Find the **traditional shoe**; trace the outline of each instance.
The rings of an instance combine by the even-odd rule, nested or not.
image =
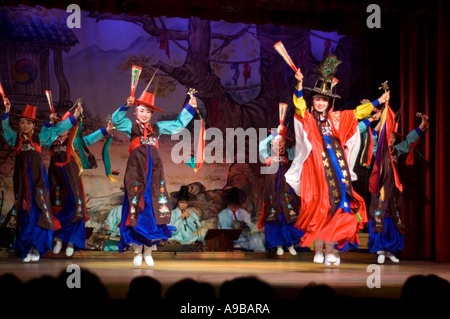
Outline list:
[[[277,252],[276,250],[277,255],[278,255],[280,256],[284,254],[284,251],[282,246],[277,246]]]
[[[144,254],[144,259],[147,265],[151,267],[154,266],[154,261],[151,254],[146,254],[145,256]]]
[[[294,247],[294,245],[291,245],[291,246],[287,248],[290,254],[292,255],[296,255],[297,253]]]
[[[30,251],[25,258],[24,257],[23,262],[30,262],[31,260],[32,255]]]
[[[333,253],[329,253],[325,256],[325,260],[324,262],[326,266],[331,266],[329,265],[333,264],[335,265],[338,260],[338,259]]]
[[[397,263],[399,263],[399,259],[392,254],[393,253],[387,252],[386,251],[386,255],[392,262]]]
[[[335,266],[339,266],[340,264],[340,260],[341,262],[340,256],[337,256],[336,258],[336,262],[334,264]]]
[[[61,250],[62,246],[62,241],[57,239],[56,242],[55,247],[54,245],[53,252],[54,254],[58,254]]]
[[[133,262],[134,266],[139,267],[137,266],[141,266],[143,257],[142,258],[142,253],[137,253],[133,260]]]
[[[74,252],[74,248],[72,243],[68,243],[67,247],[66,248],[66,255],[67,257],[71,257],[72,256]]]
[[[324,255],[322,253],[318,253],[316,254],[315,255],[313,261],[314,263],[318,263],[320,264],[324,262]]]
[[[38,251],[34,249],[32,249],[31,254],[31,260],[32,262],[36,262],[39,261],[40,257],[39,251]]]
[[[383,264],[385,261],[385,254],[378,254],[377,261],[378,264]]]

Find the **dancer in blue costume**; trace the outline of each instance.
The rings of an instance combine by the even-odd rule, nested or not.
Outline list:
[[[23,258],[23,262],[38,261],[43,254],[52,247],[53,230],[59,226],[57,220],[54,220],[51,210],[50,196],[48,190],[48,178],[41,154],[41,146],[49,147],[57,138],[61,134],[66,131],[76,123],[76,118],[83,112],[80,105],[76,110],[74,115],[55,126],[44,129],[38,135],[34,134],[36,119],[36,106],[27,105],[23,113],[19,115],[18,132],[16,132],[10,127],[9,122],[11,104],[8,98],[4,98],[5,112],[2,119],[2,134],[8,144],[15,147],[16,153],[13,176],[15,204],[18,217],[18,235],[13,247],[17,256]]]
[[[77,131],[69,130],[59,136],[50,146],[51,157],[48,171],[50,186],[50,197],[53,210],[62,227],[54,231],[55,245],[53,249],[53,254],[58,254],[64,242],[66,245],[66,256],[71,257],[75,249],[84,249],[86,240],[85,223],[88,219],[86,212],[86,203],[84,187],[80,174],[80,169],[75,158],[76,154],[72,153],[78,148],[78,143],[73,142],[73,150],[70,145],[74,140],[71,134],[77,134]],[[83,144],[87,147],[93,144],[109,134],[113,127],[112,123],[109,123],[107,127],[98,130],[83,138]],[[50,122],[45,124],[44,128],[51,127],[60,121],[57,119],[56,114],[50,114]],[[60,119],[63,120],[71,116],[69,111]],[[79,150],[81,153],[85,150]]]
[[[130,139],[129,158],[127,164],[124,180],[125,192],[120,229],[121,233],[121,238],[118,251],[122,252],[130,248],[134,249],[135,255],[133,262],[135,266],[141,266],[143,256],[148,266],[153,266],[154,262],[151,253],[159,242],[170,238],[173,227],[169,226],[171,215],[171,210],[162,163],[158,148],[158,139],[161,134],[175,134],[180,132],[192,119],[196,113],[197,102],[195,97],[191,98],[176,120],[170,121],[161,121],[154,124],[150,123],[153,111],[163,112],[154,105],[154,94],[144,91],[140,98],[136,100],[132,97],[127,98],[127,103],[119,108],[112,116],[112,121],[117,130],[125,132]],[[136,103],[136,122],[132,123],[126,116],[126,112]]]
[[[265,160],[267,165],[277,165],[277,169],[274,173],[264,175],[264,201],[263,210],[260,217],[258,228],[264,227],[265,233],[266,248],[269,249],[277,248],[276,255],[283,255],[285,247],[289,251],[291,255],[297,255],[294,244],[300,242],[303,232],[296,227],[294,225],[298,217],[300,199],[286,182],[284,175],[288,170],[295,153],[295,147],[286,148],[286,126],[284,126],[284,120],[287,108],[286,104],[280,103],[280,124],[277,130],[259,143],[259,151]]]
[[[403,209],[402,196],[402,186],[398,174],[398,158],[402,155],[411,152],[413,146],[428,129],[429,125],[429,120],[427,115],[417,113],[422,119],[420,126],[410,132],[402,142],[395,144],[396,139],[400,136],[395,127],[387,140],[388,129],[384,129],[377,135],[381,121],[375,129],[373,137],[374,141],[374,155],[376,152],[376,157],[375,164],[378,165],[378,171],[372,172],[370,182],[371,200],[371,204],[369,208],[369,233],[368,248],[371,253],[378,253],[377,262],[381,264],[385,262],[387,256],[393,263],[398,263],[399,259],[394,255],[403,249],[404,239],[404,226],[401,215]]]

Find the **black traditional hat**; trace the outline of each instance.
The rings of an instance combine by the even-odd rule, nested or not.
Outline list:
[[[180,187],[180,190],[176,192],[172,192],[170,195],[178,201],[191,201],[196,200],[196,196],[190,192],[189,191],[189,187],[184,185]]]
[[[246,193],[238,188],[236,187],[232,187],[234,188],[228,189],[225,191],[227,196],[228,202],[228,204],[236,204],[240,205],[246,201],[247,197]]]
[[[333,76],[337,70],[337,66],[342,63],[335,55],[329,55],[322,61],[317,70],[319,77],[315,84],[313,88],[304,87],[304,88],[318,94],[313,94],[312,96],[318,95],[322,95],[326,97],[337,98],[342,98],[333,92],[333,88],[339,81]]]

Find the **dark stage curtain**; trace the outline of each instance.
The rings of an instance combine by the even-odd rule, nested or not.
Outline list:
[[[403,219],[407,227],[405,234],[405,246],[402,252],[402,259],[424,259],[450,263],[450,214],[449,210],[450,194],[449,188],[450,178],[450,139],[446,137],[445,129],[450,127],[446,120],[450,114],[444,98],[450,94],[450,89],[446,87],[450,72],[449,53],[450,21],[447,15],[450,10],[449,1],[432,1],[429,10],[398,11],[384,12],[381,29],[365,30],[367,64],[366,68],[368,96],[372,99],[380,95],[378,88],[383,81],[388,80],[391,91],[390,104],[395,113],[401,108],[400,131],[404,139],[408,133],[420,125],[421,120],[415,116],[417,111],[430,115],[430,129],[423,138],[418,142],[414,156],[414,164],[410,166],[405,165],[406,154],[399,161],[401,179],[404,189],[404,208]]]
[[[440,1],[437,44],[438,48],[437,59],[436,112],[436,129],[434,137],[436,160],[436,179],[434,183],[435,187],[435,213],[436,217],[435,224],[436,254],[437,261],[446,262],[450,262],[450,203],[450,169],[449,165],[450,161],[450,140],[446,135],[446,128],[448,128],[448,119],[450,115],[449,103],[444,99],[449,97],[449,90],[447,86],[448,77],[450,73],[450,20],[448,15],[450,12],[450,3],[447,1]]]
[[[449,12],[450,7],[447,1],[441,1],[438,15],[399,15],[399,88],[400,94],[399,103],[404,105],[401,110],[401,131],[403,137],[420,124],[420,120],[416,116],[416,112],[422,112],[428,114],[431,120],[431,128],[417,145],[413,165],[409,166],[405,165],[404,158],[401,164],[401,174],[404,187],[404,219],[408,229],[405,235],[405,247],[401,257],[408,259],[430,259],[442,262],[450,262],[450,214],[449,210],[450,194],[449,190],[450,176],[449,162],[450,158],[449,148],[450,140],[446,135],[446,120],[450,114],[448,107],[445,103],[445,98],[450,92],[446,85],[450,73],[449,35],[450,20],[445,14]]]

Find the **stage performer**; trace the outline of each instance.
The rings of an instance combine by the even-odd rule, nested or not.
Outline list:
[[[403,244],[405,226],[402,220],[401,215],[403,210],[402,193],[403,188],[399,177],[398,164],[398,158],[404,154],[408,154],[407,165],[412,163],[408,161],[413,159],[414,154],[413,150],[418,141],[425,133],[429,127],[429,120],[428,116],[420,113],[416,115],[422,119],[420,126],[410,132],[402,142],[395,144],[396,141],[401,135],[397,133],[398,123],[395,123],[395,116],[388,106],[383,112],[383,117],[374,130],[374,146],[375,160],[374,167],[369,182],[369,189],[371,193],[371,203],[369,209],[369,233],[368,248],[371,253],[378,253],[377,262],[383,264],[387,256],[393,263],[398,263],[399,259],[394,255],[403,249]],[[380,127],[383,128],[378,132]]]
[[[158,139],[161,134],[175,134],[180,132],[192,119],[196,113],[197,102],[195,96],[190,98],[189,102],[181,112],[177,119],[172,121],[161,121],[154,124],[150,123],[153,112],[163,112],[160,108],[156,107],[154,102],[155,98],[153,94],[144,90],[140,98],[135,100],[132,95],[127,99],[127,103],[120,107],[112,116],[112,121],[117,130],[125,132],[130,139],[129,157],[127,163],[124,179],[125,191],[120,228],[121,234],[119,245],[119,253],[131,248],[136,253],[133,262],[135,266],[141,266],[143,255],[148,266],[154,266],[154,261],[152,255],[152,250],[156,250],[156,246],[161,240],[165,241],[172,236],[173,227],[169,226],[171,215],[171,206],[169,200],[166,182],[164,175],[163,165],[158,148]],[[125,115],[132,105],[136,105],[136,122],[132,123]]]
[[[246,200],[247,195],[241,190],[236,187],[234,187],[225,191],[228,201],[227,207],[220,211],[218,215],[218,223],[217,225],[219,229],[242,229],[240,237],[235,242],[235,247],[247,251],[261,252],[265,251],[264,240],[262,235],[257,228],[257,227],[251,220],[251,216],[245,209],[240,207]]]
[[[357,180],[352,181],[353,189],[355,191],[363,198],[367,208],[370,204],[370,194],[368,185],[370,176],[372,169],[372,163],[374,158],[373,154],[373,139],[372,135],[373,129],[373,123],[378,121],[381,116],[381,112],[377,110],[378,111],[365,119],[359,121],[358,126],[361,139],[361,146],[355,163],[354,172],[357,176]],[[370,100],[362,100],[361,103],[366,103]]]
[[[89,167],[89,163],[80,167],[82,163],[75,151],[78,148],[81,157],[88,146],[93,144],[109,134],[114,127],[110,121],[106,128],[102,128],[94,132],[87,136],[81,138],[81,127],[77,126],[68,130],[62,134],[51,144],[50,149],[51,156],[48,171],[48,175],[50,186],[50,197],[53,211],[60,223],[61,228],[54,231],[54,238],[55,244],[53,250],[53,254],[58,254],[62,247],[63,243],[67,245],[65,252],[68,257],[72,256],[75,249],[84,249],[86,240],[85,223],[88,219],[86,212],[86,202],[83,182],[81,178],[81,173],[82,167]],[[60,120],[55,113],[50,113],[50,122],[46,123],[43,130],[53,126],[71,116],[71,112],[66,112]],[[80,146],[78,139],[82,139]],[[79,146],[83,147],[80,151]]]
[[[294,124],[296,141],[295,150],[295,156],[292,164],[285,176],[287,181],[301,199],[301,205],[298,219],[295,224],[304,234],[300,243],[303,247],[309,247],[314,241],[315,251],[314,262],[321,263],[339,265],[340,261],[338,254],[333,252],[335,244],[341,250],[345,243],[358,244],[359,240],[357,233],[367,221],[366,206],[363,199],[352,189],[351,179],[357,179],[352,170],[359,148],[360,138],[357,119],[363,119],[369,116],[375,106],[385,102],[389,93],[385,93],[376,101],[359,105],[355,110],[335,111],[329,99],[341,98],[332,91],[338,81],[333,77],[337,67],[341,62],[334,55],[326,57],[319,67],[319,78],[313,88],[304,88],[312,91],[312,109],[308,111],[303,95],[303,75],[299,69],[295,75],[298,82],[294,95],[294,104],[296,108]]]
[[[291,140],[286,135],[287,128],[284,124],[288,104],[280,103],[280,124],[277,130],[259,143],[259,151],[265,160],[267,166],[273,165],[277,165],[277,170],[273,173],[264,175],[264,195],[263,210],[260,216],[258,227],[260,229],[264,227],[265,235],[265,245],[267,249],[272,249],[276,248],[277,255],[283,255],[285,247],[292,255],[297,255],[294,244],[299,242],[303,234],[301,230],[294,226],[297,219],[300,205],[300,199],[286,182],[284,175],[287,171],[294,157],[295,149],[293,145],[288,148],[286,145],[286,139]]]
[[[27,105],[23,113],[19,115],[18,132],[16,132],[10,127],[9,122],[11,104],[8,98],[4,98],[5,111],[2,122],[3,129],[2,134],[8,144],[15,147],[16,154],[13,177],[13,184],[16,209],[19,221],[17,238],[13,247],[17,256],[23,258],[23,262],[38,261],[43,254],[52,248],[53,231],[59,227],[59,222],[53,217],[48,189],[48,178],[41,154],[41,146],[49,147],[57,138],[61,134],[66,131],[75,124],[82,111],[82,106],[77,107],[72,116],[53,127],[41,130],[39,135],[34,134],[36,126],[36,106]]]
[[[197,241],[202,241],[200,234],[199,235],[200,222],[199,218],[195,212],[188,208],[190,201],[196,200],[196,196],[189,191],[189,187],[183,185],[178,192],[171,193],[171,196],[177,200],[177,207],[172,210],[170,224],[177,229],[173,232],[171,240],[177,241],[182,244],[191,244]]]

